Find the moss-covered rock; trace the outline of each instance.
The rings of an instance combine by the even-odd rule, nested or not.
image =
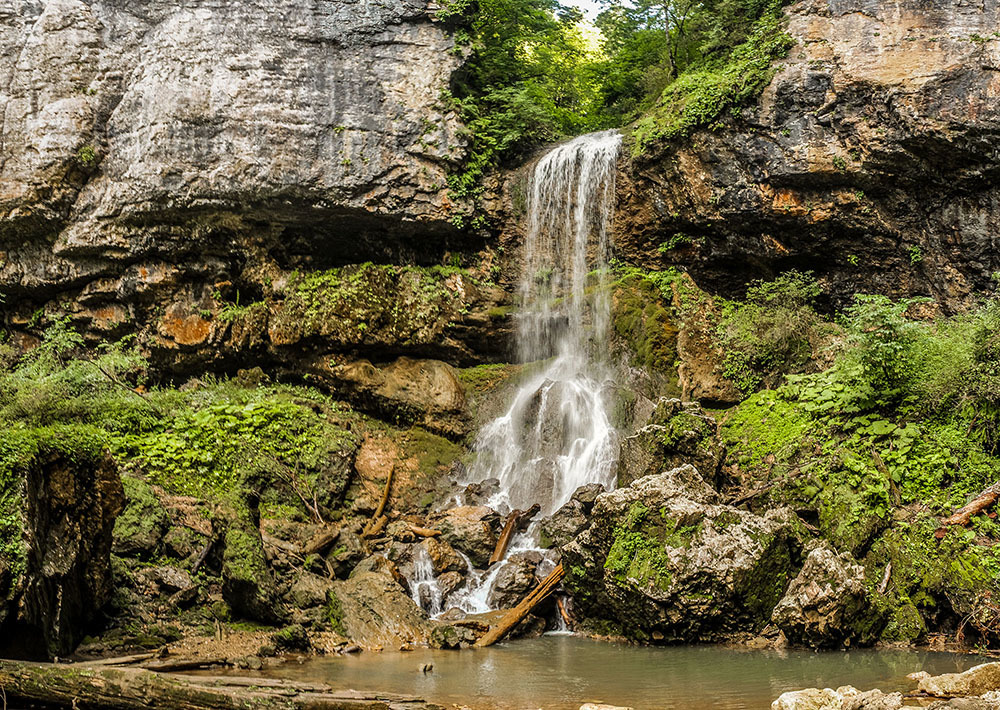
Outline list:
[[[69,653],[111,594],[110,552],[114,520],[122,508],[124,495],[116,464],[105,452],[106,437],[101,431],[86,425],[62,425],[36,429],[8,428],[0,434],[0,655],[45,658]]]
[[[122,477],[125,496],[125,508],[115,523],[113,545],[114,553],[122,557],[132,557],[148,560],[158,557],[163,552],[163,540],[170,526],[170,519],[162,503],[147,483],[131,475],[126,475]]]
[[[219,515],[214,522],[214,527],[221,532],[222,554],[222,595],[236,615],[249,619],[266,623],[281,623],[286,615],[285,610],[280,606],[273,576],[264,554],[257,500],[253,494],[240,493],[232,496],[230,509]]]
[[[565,585],[573,596],[576,612],[592,630],[618,629],[637,640],[703,641],[727,639],[735,634],[762,629],[770,619],[771,613],[799,566],[801,528],[789,511],[774,511],[762,516],[715,503],[715,492],[703,481],[696,486],[697,471],[690,467],[673,472],[641,478],[629,486],[597,497],[589,528],[562,549],[563,561],[569,572]]]

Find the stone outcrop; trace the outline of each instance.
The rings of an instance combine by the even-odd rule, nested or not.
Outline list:
[[[87,431],[74,435],[63,431],[64,441],[31,441],[30,430],[26,438],[10,432],[6,442],[20,452],[12,470],[0,472],[0,655],[11,657],[49,658],[70,652],[112,593],[110,555],[115,518],[123,507],[124,497],[116,464],[101,450],[99,441],[86,441]]]
[[[971,293],[992,288],[990,277],[1000,266],[990,230],[1000,217],[1000,159],[995,148],[1000,138],[1000,42],[996,36],[997,0],[969,4],[959,0],[874,2],[870,0],[803,0],[787,7],[789,33],[796,42],[758,103],[713,131],[706,130],[635,160],[622,175],[614,238],[618,250],[628,258],[657,268],[674,263],[688,270],[703,287],[736,294],[746,282],[791,267],[815,272],[836,303],[845,301],[858,291],[903,295],[931,295],[953,308],[967,302]],[[680,247],[660,253],[659,248],[677,234],[687,235]]]
[[[903,707],[903,696],[899,692],[887,694],[879,690],[861,691],[851,686],[844,686],[835,690],[815,688],[784,693],[771,704],[772,710],[896,710]]]
[[[575,609],[590,628],[612,631],[644,640],[687,641],[719,640],[763,628],[795,573],[800,552],[798,525],[790,511],[779,509],[760,516],[716,503],[717,495],[691,466],[645,477],[626,487],[598,496],[589,527],[561,549],[563,564],[569,572],[564,584],[574,597]]]
[[[865,569],[847,553],[838,554],[825,545],[812,550],[808,555],[800,572],[772,613],[772,620],[784,633],[787,639],[793,643],[817,647],[835,646],[854,641],[870,642],[873,638],[863,632],[872,625],[867,617],[876,615],[865,594]]]
[[[365,571],[353,575],[349,580],[336,583],[329,599],[329,613],[335,629],[341,632],[363,647],[371,649],[398,650],[401,646],[426,643],[433,629],[432,624],[390,573],[378,571]]]

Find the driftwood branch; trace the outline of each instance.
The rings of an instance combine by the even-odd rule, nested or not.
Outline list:
[[[307,557],[314,554],[322,554],[337,540],[340,534],[340,527],[327,527],[321,530],[308,541],[303,551],[303,555]]]
[[[174,676],[136,668],[110,668],[0,661],[0,687],[11,701],[21,704],[37,703],[64,708],[84,707],[105,710],[236,710],[366,710],[440,710],[440,706],[429,704],[418,698],[388,694],[334,689],[325,684],[250,677]]]
[[[483,647],[489,646],[500,640],[516,626],[542,601],[554,590],[565,576],[565,571],[561,563],[530,593],[515,607],[511,610],[494,626],[476,642],[476,646]]]

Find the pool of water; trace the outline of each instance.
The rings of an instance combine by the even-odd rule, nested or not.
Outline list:
[[[302,664],[286,664],[268,673],[273,676],[330,683],[336,687],[412,694],[443,705],[473,708],[575,710],[584,702],[601,702],[647,710],[683,709],[688,710],[766,710],[777,696],[786,691],[809,687],[835,687],[848,684],[864,689],[909,690],[915,685],[905,679],[906,674],[923,669],[933,674],[962,671],[984,661],[983,657],[934,652],[853,650],[848,652],[766,651],[710,646],[642,647],[597,641],[576,636],[552,636],[509,642],[486,649],[459,651],[416,650],[411,652],[369,653],[307,660]],[[433,663],[433,670],[425,674],[420,667]]]

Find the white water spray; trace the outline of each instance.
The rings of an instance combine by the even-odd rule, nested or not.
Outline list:
[[[614,203],[615,168],[622,137],[617,132],[608,131],[582,136],[553,149],[539,161],[532,174],[527,203],[527,225],[516,339],[520,360],[535,371],[526,377],[507,412],[484,427],[476,440],[476,460],[469,470],[470,481],[498,478],[501,492],[491,504],[498,508],[527,508],[538,502],[547,515],[566,503],[578,487],[592,482],[613,488],[613,466],[617,447],[605,400],[605,385],[610,378],[606,361],[611,306],[607,286],[608,237]]]

